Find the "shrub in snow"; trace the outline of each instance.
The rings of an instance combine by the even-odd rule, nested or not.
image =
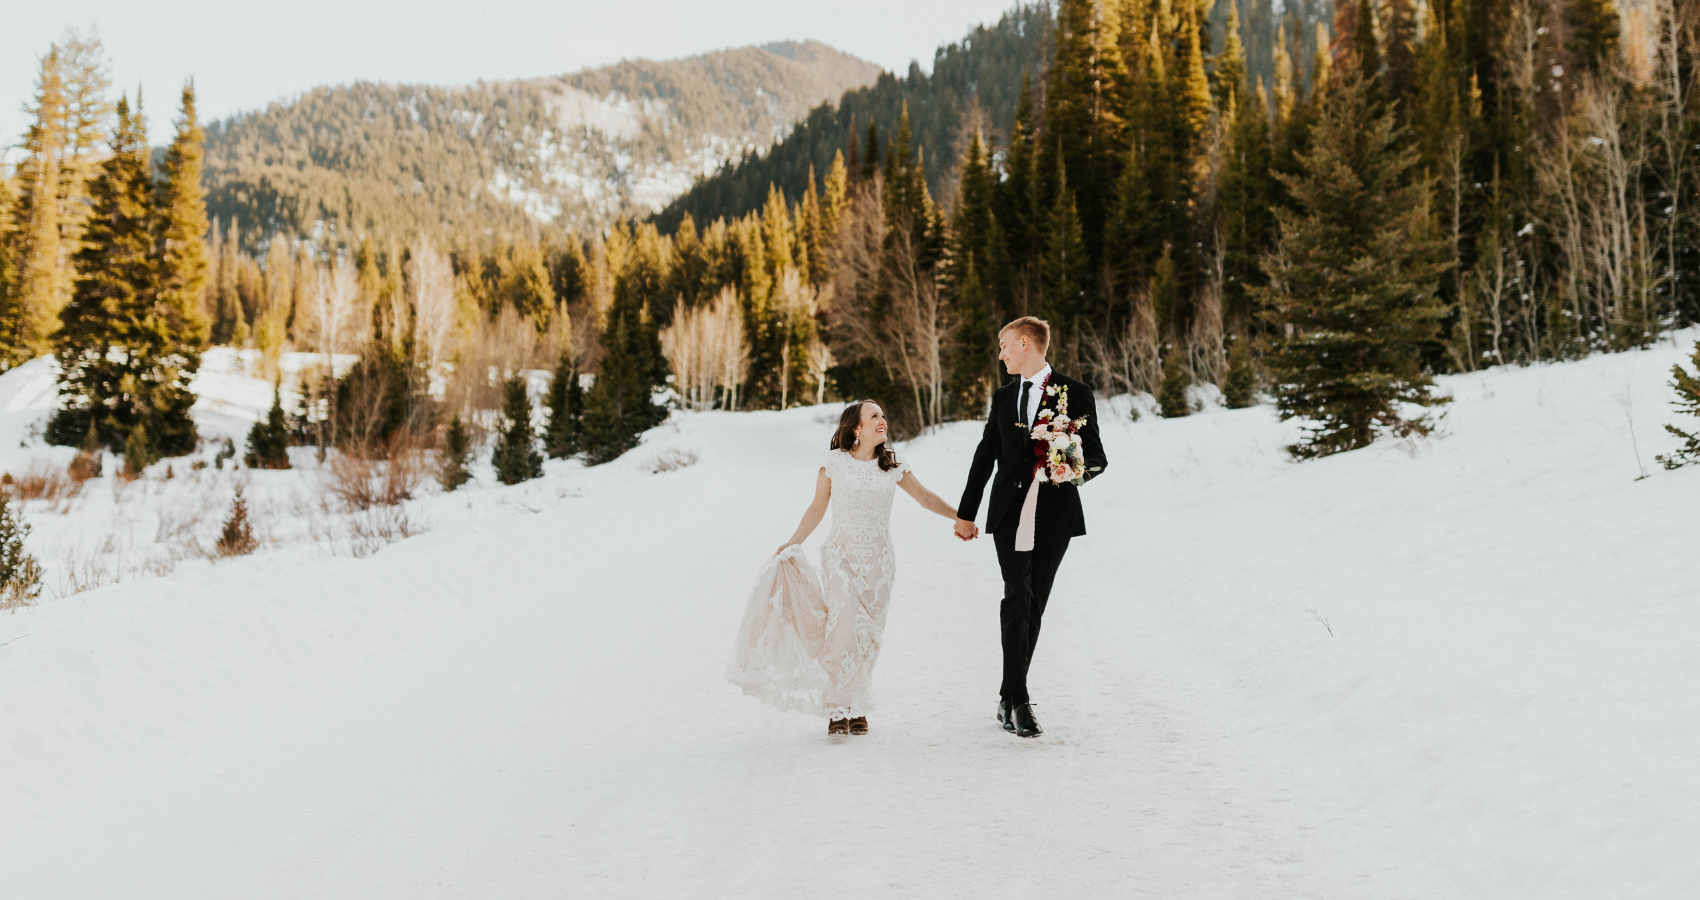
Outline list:
[[[0,490],[0,608],[9,609],[33,603],[39,595],[41,587],[41,568],[36,559],[24,550],[24,541],[31,529],[25,521],[9,490]]]
[[[18,500],[46,500],[51,501],[77,496],[83,483],[61,471],[52,463],[43,459],[34,459],[20,474],[6,473],[2,482],[9,486],[11,494]]]
[[[501,431],[494,449],[492,461],[499,479],[503,484],[510,485],[542,476],[543,458],[537,447],[537,437],[531,425],[531,406],[524,381],[517,374],[504,385],[505,398]]]
[[[1248,408],[1256,404],[1256,395],[1257,381],[1248,341],[1242,338],[1236,342],[1229,355],[1227,372],[1223,386],[1224,403],[1230,409]]]
[[[649,468],[652,473],[661,473],[681,469],[695,464],[698,460],[698,455],[695,450],[670,448],[661,452],[651,461]]]
[[[445,491],[452,491],[471,479],[471,474],[468,468],[471,455],[471,444],[469,436],[459,416],[455,415],[445,435],[440,462],[438,477],[439,482]]]
[[[251,468],[276,469],[287,469],[291,468],[287,451],[288,443],[288,424],[281,403],[280,389],[274,386],[274,401],[266,419],[255,423],[248,436],[245,462]]]
[[[1167,418],[1188,416],[1191,411],[1186,398],[1187,378],[1182,366],[1179,352],[1172,352],[1164,364],[1162,384],[1157,398],[1161,415]]]
[[[1700,417],[1700,377],[1690,374],[1679,364],[1673,367],[1672,385],[1679,396],[1673,403],[1680,411],[1692,416]],[[1660,455],[1655,458],[1668,470],[1674,470],[1690,463],[1700,462],[1700,430],[1689,432],[1667,423],[1666,430],[1685,441],[1684,445],[1674,453],[1667,455]],[[1700,342],[1697,343],[1691,360],[1700,371]]]
[[[216,455],[214,461],[215,467],[222,470],[224,463],[228,460],[233,460],[236,455],[234,443],[231,439],[226,438],[223,443],[222,447]]]
[[[225,522],[220,536],[215,546],[220,557],[227,557],[250,554],[257,546],[257,541],[253,535],[245,501],[240,486],[235,491],[233,506]]]
[[[103,467],[101,456],[98,451],[94,452],[85,450],[79,453],[71,462],[67,469],[67,474],[74,482],[81,483],[93,478],[101,477]]]

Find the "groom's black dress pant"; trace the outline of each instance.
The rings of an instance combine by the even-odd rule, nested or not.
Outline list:
[[[1003,678],[999,695],[1012,706],[1029,702],[1027,675],[1041,627],[1041,622],[1056,574],[1070,541],[1067,535],[1053,536],[1038,528],[1033,551],[1017,552],[1015,546],[1018,515],[1008,515],[1004,524],[993,536],[1004,583],[1004,595],[1000,610],[1003,658]]]

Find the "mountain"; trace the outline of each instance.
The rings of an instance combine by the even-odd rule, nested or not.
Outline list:
[[[904,107],[909,111],[914,146],[920,149],[929,183],[936,197],[943,195],[965,136],[964,123],[975,123],[1002,141],[1012,126],[1024,75],[1032,75],[1035,102],[1042,96],[1043,72],[1048,58],[1053,18],[1049,3],[1016,5],[995,24],[976,26],[964,39],[938,48],[930,76],[913,63],[904,77],[884,73],[875,84],[846,91],[835,107],[817,107],[792,131],[761,152],[750,152],[694,185],[654,217],[663,232],[671,232],[688,212],[698,223],[722,216],[738,216],[762,205],[770,183],[778,186],[794,201],[806,190],[809,168],[824,178],[836,152],[847,148],[852,132],[864,143],[870,121],[877,127],[880,150],[895,131]]]
[[[316,88],[291,101],[213,123],[207,129],[208,212],[226,222],[237,221],[250,240],[278,231],[342,239],[357,233],[397,236],[436,226],[484,231],[598,227],[619,219],[650,214],[724,163],[786,136],[809,109],[879,77],[879,67],[815,41],[728,49],[670,61],[632,60],[557,77],[444,86],[362,83]]]
[[[1036,115],[1042,114],[1044,77],[1053,49],[1054,8],[1049,2],[1019,3],[994,24],[974,27],[961,41],[938,48],[930,76],[913,63],[905,76],[882,75],[877,83],[848,90],[835,107],[817,107],[799,126],[773,145],[730,162],[667,205],[654,219],[663,232],[672,232],[687,212],[698,222],[747,213],[765,202],[769,184],[778,185],[793,202],[806,190],[810,165],[823,178],[836,152],[847,148],[852,130],[864,145],[868,123],[876,124],[881,149],[894,132],[905,104],[909,109],[914,145],[921,151],[929,185],[936,197],[948,196],[950,178],[967,135],[964,126],[976,124],[1002,145],[1014,120],[1023,77],[1030,74]],[[1251,76],[1272,87],[1279,27],[1285,26],[1297,78],[1307,79],[1317,40],[1316,24],[1333,22],[1333,0],[1288,0],[1276,11],[1269,0],[1240,0],[1240,34]],[[1206,53],[1222,48],[1225,40],[1228,3],[1213,4]]]

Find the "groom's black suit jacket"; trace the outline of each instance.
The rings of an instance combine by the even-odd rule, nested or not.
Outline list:
[[[1036,461],[1029,431],[1020,425],[1019,397],[1022,380],[1017,378],[994,391],[990,413],[981,441],[976,450],[957,516],[970,522],[976,519],[987,480],[993,480],[985,527],[986,532],[995,534],[1008,516],[1008,525],[1013,528]],[[1100,438],[1094,398],[1090,385],[1052,371],[1047,385],[1067,387],[1069,417],[1073,419],[1086,418],[1086,424],[1079,431],[1088,480],[1101,473],[1108,465]],[[1072,484],[1040,486],[1036,514],[1036,531],[1070,537],[1086,534],[1078,488]],[[1038,408],[1056,408],[1056,397],[1044,393]],[[992,479],[994,460],[997,467],[996,477]]]

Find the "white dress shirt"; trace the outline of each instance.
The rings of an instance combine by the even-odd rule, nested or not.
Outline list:
[[[1051,366],[1047,364],[1030,378],[1024,379],[1024,383],[1030,383],[1034,386],[1028,389],[1023,386],[1017,386],[1017,399],[1019,404],[1021,397],[1021,392],[1025,391],[1027,395],[1027,406],[1023,413],[1023,419],[1029,426],[1033,424],[1041,398],[1045,382],[1052,370]]]

